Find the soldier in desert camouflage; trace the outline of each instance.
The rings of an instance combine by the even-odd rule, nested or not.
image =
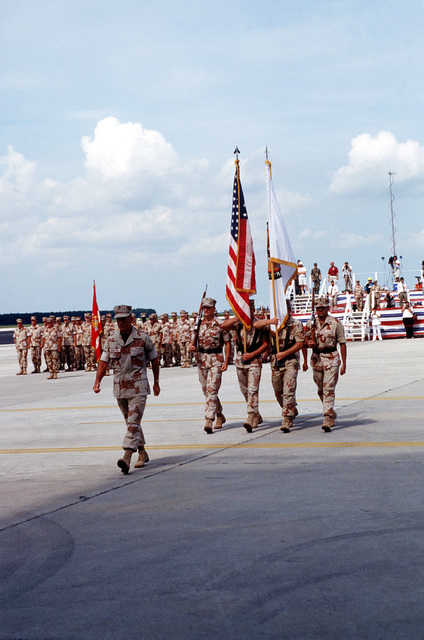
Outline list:
[[[41,352],[42,328],[37,324],[37,320],[36,316],[31,316],[31,325],[28,330],[28,346],[31,351],[31,356],[34,369],[31,373],[40,373],[41,365]]]
[[[312,348],[311,364],[313,371],[313,378],[317,388],[317,392],[322,402],[323,408],[323,420],[322,429],[326,432],[330,432],[335,423],[336,413],[334,409],[335,395],[335,389],[339,374],[344,375],[346,368],[346,340],[343,325],[336,319],[329,314],[329,303],[327,298],[321,297],[316,300],[315,308],[317,316],[315,331],[315,341],[313,337],[313,327],[311,319],[306,324],[304,349]],[[307,367],[306,358],[302,368],[306,371]],[[340,356],[336,346],[340,344]]]
[[[231,328],[235,329],[236,339],[236,370],[240,389],[247,404],[247,418],[243,425],[249,433],[262,422],[262,418],[259,412],[259,388],[262,370],[262,361],[261,354],[268,350],[269,346],[269,342],[266,335],[261,328],[255,328],[253,325],[250,329],[246,329],[237,317],[225,319],[221,326],[222,328],[227,330]],[[255,305],[253,300],[250,300],[250,307],[251,319],[252,325],[255,319]]]
[[[162,337],[162,341],[161,348],[163,356],[163,367],[170,367],[172,364],[172,355],[171,332],[171,328],[168,317],[168,313],[164,313],[161,317]]]
[[[16,349],[17,353],[20,370],[16,375],[27,375],[27,366],[28,344],[28,330],[24,327],[22,318],[19,318],[16,320],[17,326],[14,331],[13,335]]]
[[[63,319],[64,323],[62,327],[62,351],[64,355],[64,364],[66,364],[69,371],[73,371],[75,364],[74,341],[74,337],[75,329],[73,324],[71,324],[69,316],[65,315]]]
[[[114,372],[113,391],[120,409],[126,422],[127,430],[123,443],[124,454],[117,463],[123,473],[128,474],[133,453],[138,450],[139,455],[134,467],[139,468],[144,466],[149,460],[145,447],[145,440],[141,425],[141,421],[150,389],[147,374],[147,362],[151,363],[154,379],[153,391],[155,396],[160,394],[159,378],[159,364],[157,354],[150,337],[132,324],[131,315],[131,306],[119,305],[114,307],[118,328],[106,341],[99,363],[95,382],[93,387],[94,393],[99,393],[101,381],[109,363]]]
[[[192,336],[192,341],[189,348],[192,353],[197,353],[198,375],[206,401],[205,406],[205,424],[204,429],[206,433],[211,434],[213,430],[213,423],[216,417],[215,429],[220,429],[226,421],[218,395],[221,384],[222,372],[227,371],[230,352],[230,337],[228,332],[223,329],[215,317],[215,308],[216,302],[213,298],[207,297],[202,300],[202,306],[204,317],[201,322],[197,339],[197,346],[194,342],[196,336]],[[221,348],[226,344],[225,355],[225,361]]]
[[[275,397],[282,410],[282,420],[281,431],[289,434],[294,419],[298,413],[297,409],[296,394],[298,372],[300,367],[300,352],[304,344],[304,331],[302,323],[291,316],[291,303],[287,301],[289,315],[283,327],[278,332],[278,345],[277,341],[277,332],[271,328],[278,325],[278,318],[260,320],[255,323],[254,327],[268,327],[270,332],[271,352],[271,380]]]
[[[172,312],[171,315],[170,325],[171,327],[171,340],[174,363],[174,366],[180,366],[181,362],[181,356],[180,349],[178,341],[178,318],[176,312]]]
[[[180,310],[180,318],[178,322],[178,341],[181,357],[181,368],[187,368],[190,366],[191,354],[189,349],[191,338],[192,327],[189,319],[188,314],[185,310]]]
[[[47,327],[43,333],[42,344],[49,372],[48,379],[57,379],[57,375],[60,367],[60,354],[62,338],[60,327],[58,330],[54,316],[50,316],[47,320]]]

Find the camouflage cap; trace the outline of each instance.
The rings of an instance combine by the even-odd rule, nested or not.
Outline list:
[[[31,322],[33,320],[37,320],[37,317],[35,316],[31,316]]]
[[[21,318],[17,318],[19,319],[16,319],[16,323],[23,323],[23,320]]]
[[[177,316],[177,312],[173,312],[172,311],[171,316],[176,317]]]
[[[329,302],[327,298],[325,297],[318,297],[315,302],[315,306],[316,308],[321,307],[327,307],[329,306]]]
[[[128,305],[118,305],[113,308],[114,310],[114,316],[116,319],[121,318],[125,318],[131,315],[132,310],[132,306]]]
[[[162,319],[168,318],[168,314],[167,313],[163,313],[161,316],[161,320]]]
[[[47,322],[51,322],[54,323],[55,321],[55,316],[50,316],[48,317],[47,318]]]
[[[64,320],[68,320],[71,318],[67,315],[64,315],[63,318]]]
[[[153,313],[149,315],[149,318],[152,319],[156,318],[157,320],[157,314],[155,313]]]
[[[211,308],[215,307],[217,301],[210,297],[205,297],[202,301],[202,307],[207,307]]]
[[[180,315],[188,315],[187,312],[188,311],[182,310],[180,310]]]
[[[56,319],[56,321],[62,321],[62,317],[61,316],[57,316]]]

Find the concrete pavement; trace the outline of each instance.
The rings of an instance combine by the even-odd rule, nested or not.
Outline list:
[[[150,396],[143,424],[151,463],[123,477],[116,464],[124,431],[123,421],[112,395],[112,377],[104,379],[101,395],[92,393],[93,373],[60,373],[58,380],[47,380],[47,374],[19,376],[14,347],[0,346],[0,473],[1,481],[0,540],[1,544],[0,639],[142,638],[195,640],[203,638],[383,639],[418,638],[423,636],[424,556],[423,467],[424,339],[348,344],[348,372],[340,379],[336,394],[337,424],[330,435],[321,431],[321,408],[310,371],[299,374],[298,396],[299,414],[291,434],[280,432],[280,410],[273,396],[268,365],[264,365],[260,407],[265,422],[250,435],[241,427],[246,411],[232,366],[224,375],[221,398],[228,424],[210,437],[203,432],[203,400],[195,369],[161,369],[161,396]]]

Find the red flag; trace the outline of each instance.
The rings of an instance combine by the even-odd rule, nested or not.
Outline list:
[[[236,166],[236,171],[234,180],[231,225],[231,230],[226,288],[226,297],[236,315],[247,329],[251,329],[251,316],[249,302],[249,296],[256,293],[255,268],[255,258],[249,222],[239,175],[239,162],[238,157],[235,162]]]
[[[97,304],[95,283],[93,280],[93,294],[92,317],[91,340],[92,347],[95,351],[96,355],[96,360],[98,363],[101,356],[100,335],[102,331],[101,319],[99,309]]]

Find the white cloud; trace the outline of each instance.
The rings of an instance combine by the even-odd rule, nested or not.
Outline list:
[[[330,189],[338,195],[354,195],[373,194],[389,187],[388,171],[396,172],[396,184],[408,183],[424,185],[424,148],[417,141],[409,140],[403,143],[397,141],[396,137],[390,131],[381,131],[374,137],[367,133],[359,135],[352,140],[352,145],[349,155],[349,161],[347,165],[340,168],[336,171],[331,182]]]
[[[137,174],[141,174],[145,181],[148,176],[162,174],[170,169],[176,167],[178,163],[178,157],[172,147],[158,131],[144,129],[140,123],[121,123],[117,118],[110,116],[100,121],[95,128],[94,137],[84,136],[82,140],[82,148],[86,156],[86,168],[90,171],[99,172],[104,179],[113,179],[130,178]]]

